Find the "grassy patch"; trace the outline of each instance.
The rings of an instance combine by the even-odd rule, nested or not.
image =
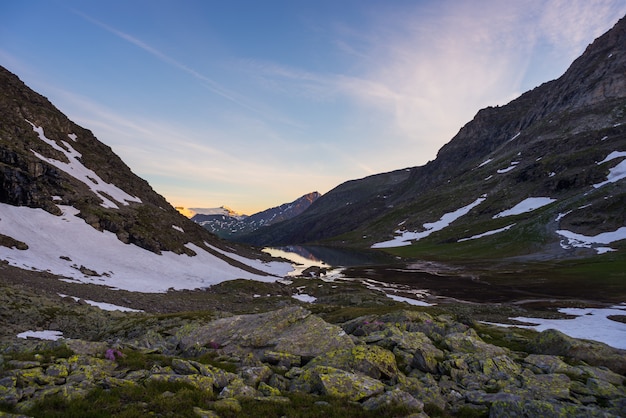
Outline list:
[[[150,415],[175,417],[197,417],[193,411],[194,406],[207,408],[210,402],[214,400],[213,395],[183,383],[149,382],[144,385],[128,386],[121,388],[104,389],[98,388],[91,391],[83,398],[69,400],[59,395],[49,396],[37,402],[30,410],[26,411],[27,415],[38,417],[116,417],[142,417]]]
[[[228,372],[235,373],[237,372],[237,364],[217,360],[218,355],[217,352],[208,352],[194,359],[200,363],[205,364],[219,368]]]
[[[5,362],[9,360],[26,361],[38,361],[42,363],[52,363],[55,359],[68,358],[76,354],[70,348],[63,344],[60,345],[39,350],[25,351],[19,351],[3,354]]]
[[[129,386],[122,388],[103,389],[99,388],[92,390],[83,398],[71,400],[59,395],[49,396],[37,402],[25,413],[30,416],[39,417],[93,417],[98,418],[110,417],[137,418],[147,416],[178,417],[197,417],[194,411],[194,407],[211,410],[216,399],[214,395],[183,383],[149,382],[144,385]],[[220,410],[219,416],[223,418],[291,417],[312,418],[334,418],[400,417],[408,415],[411,411],[401,406],[390,406],[374,411],[366,411],[359,404],[336,398],[299,393],[287,394],[288,402],[273,402],[269,400],[240,399],[241,411]]]
[[[149,370],[154,366],[171,366],[171,357],[152,353],[142,353],[134,350],[124,349],[122,352],[123,356],[116,358],[116,361],[119,366],[133,371],[138,370]]]
[[[473,327],[485,342],[502,347],[507,348],[513,351],[528,351],[528,346],[529,342],[537,333],[536,331],[519,328],[511,329],[513,328],[492,326],[478,323],[474,323]]]

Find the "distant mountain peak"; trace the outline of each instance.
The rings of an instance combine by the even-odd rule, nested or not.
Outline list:
[[[182,214],[190,219],[191,219],[196,215],[221,215],[233,217],[238,218],[243,218],[247,217],[247,215],[239,213],[225,206],[221,206],[217,208],[187,208],[179,206],[175,208]]]
[[[292,202],[288,203],[256,213],[250,216],[242,216],[227,208],[223,207],[213,210],[209,210],[205,209],[203,213],[198,212],[191,217],[193,221],[198,223],[211,232],[223,238],[234,239],[253,232],[260,228],[264,227],[290,219],[302,213],[316,200],[321,196],[318,192],[312,192],[304,195]]]

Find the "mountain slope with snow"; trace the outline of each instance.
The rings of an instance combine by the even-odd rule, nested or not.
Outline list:
[[[107,285],[122,289],[152,292],[205,287],[226,280],[241,278],[261,280],[274,280],[292,269],[289,264],[272,262],[268,255],[244,246],[224,242],[182,215],[144,181],[133,173],[110,148],[98,141],[91,132],[73,123],[45,98],[29,89],[14,75],[0,66],[0,259],[20,268],[46,271],[78,281]]]
[[[436,159],[423,166],[394,171],[344,183],[322,196],[303,214],[291,220],[257,231],[242,240],[257,245],[320,243],[367,248],[400,248],[394,253],[411,256],[478,258],[524,257],[528,259],[549,259],[576,258],[608,253],[623,253],[626,248],[626,238],[621,232],[626,224],[626,31],[626,18],[622,18],[609,32],[594,41],[560,78],[543,84],[502,107],[490,107],[479,111],[438,154]]]

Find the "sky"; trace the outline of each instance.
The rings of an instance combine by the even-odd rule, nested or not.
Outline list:
[[[612,27],[626,12],[626,0],[314,0],[228,0],[1,0],[0,5],[0,64],[20,77],[28,86],[45,96],[73,121],[90,130],[174,206],[212,208],[224,205],[246,215],[292,201],[311,191],[325,193],[346,181],[393,170],[422,165],[436,158],[437,152],[483,107],[502,105],[542,83],[559,77],[593,40]]]

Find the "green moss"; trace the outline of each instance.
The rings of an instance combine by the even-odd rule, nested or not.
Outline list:
[[[39,417],[142,417],[148,415],[155,415],[175,417],[196,417],[192,407],[197,406],[205,408],[214,400],[213,395],[184,383],[156,382],[149,382],[144,385],[126,386],[122,388],[104,389],[98,388],[91,391],[83,398],[75,399],[70,401],[60,395],[49,396],[40,401],[36,402],[32,408],[24,412],[28,415]],[[165,397],[163,393],[170,393]]]
[[[216,367],[225,371],[233,373],[237,373],[237,364],[223,361],[215,360],[219,355],[215,352],[208,352],[194,359],[200,363],[205,364]]]
[[[64,344],[38,350],[34,350],[14,352],[3,354],[5,360],[3,365],[5,365],[7,361],[11,360],[26,361],[38,361],[42,363],[51,363],[56,359],[69,358],[75,354],[71,349]]]
[[[510,328],[485,325],[478,323],[474,323],[473,327],[481,337],[486,342],[497,346],[507,348],[513,351],[529,351],[529,343],[534,337],[538,335],[537,331],[518,328],[512,329]]]
[[[171,357],[152,353],[143,353],[133,350],[126,349],[122,350],[123,356],[115,358],[119,367],[128,369],[132,371],[135,370],[149,370],[154,366],[171,366]]]

